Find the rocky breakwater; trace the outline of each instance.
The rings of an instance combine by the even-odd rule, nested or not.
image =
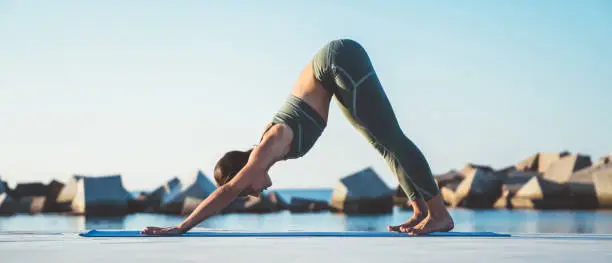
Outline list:
[[[394,191],[388,187],[376,172],[369,167],[344,177],[339,180],[333,190],[330,205],[331,210],[335,212],[340,212],[350,214],[391,213],[393,208],[393,197]]]
[[[560,152],[558,153],[537,153],[515,164],[497,170],[488,166],[469,163],[460,171],[452,170],[447,173],[436,176],[436,180],[446,203],[451,207],[462,207],[476,209],[488,209],[492,208],[505,209],[607,209],[612,208],[612,165],[610,156],[601,157],[597,162],[592,162],[591,157],[580,153]]]
[[[500,169],[468,162],[463,168],[434,176],[447,206],[476,209],[612,209],[612,154],[604,156],[593,162],[590,156],[578,153],[561,152],[557,153],[538,153]],[[114,216],[135,213],[157,213],[185,215],[190,213],[218,187],[200,170],[194,174],[183,178],[173,177],[151,191],[134,195],[127,191],[123,185],[121,175],[72,175],[65,184],[55,179],[47,183],[33,182],[19,183],[12,189],[0,176],[0,215],[51,213],[74,215]],[[312,199],[301,196],[284,197],[277,191],[269,191],[262,195],[236,199],[220,213],[271,213],[281,211],[293,213],[326,212],[353,214],[369,214],[392,213],[394,205],[411,210],[403,191],[398,187],[390,189],[370,166],[339,178],[328,200]]]

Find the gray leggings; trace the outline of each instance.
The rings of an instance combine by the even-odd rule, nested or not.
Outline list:
[[[369,56],[360,44],[350,39],[340,39],[329,42],[316,53],[313,59],[313,68],[316,78],[322,82],[323,86],[333,94],[341,109],[350,122],[384,158],[397,178],[403,190],[411,201],[418,199],[428,200],[437,195],[439,191],[427,161],[422,153],[414,143],[405,136],[399,125],[391,105],[372,65]]]

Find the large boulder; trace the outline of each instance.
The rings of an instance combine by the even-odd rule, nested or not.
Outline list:
[[[162,200],[163,200],[173,194],[180,193],[182,187],[180,179],[178,177],[174,177],[169,180],[163,184],[158,187],[149,194],[145,193],[141,193],[136,199],[131,201],[130,209],[133,212],[144,212],[153,213],[161,211],[160,208]]]
[[[152,202],[148,201],[149,195],[147,192],[141,191],[134,196],[128,200],[128,209],[129,213],[135,213],[152,212],[152,210],[155,206]]]
[[[612,208],[612,165],[610,165],[598,170],[593,173],[593,179],[596,193],[600,209],[601,208],[605,208],[607,209]]]
[[[393,204],[398,207],[402,209],[405,209],[412,210],[412,206],[409,202],[408,198],[401,185],[397,185],[395,188],[393,196],[392,195]]]
[[[503,179],[502,186],[502,190],[506,190],[512,195],[519,191],[524,185],[534,177],[542,177],[541,173],[537,172],[530,172],[514,171],[516,172],[511,172],[506,175]]]
[[[480,166],[469,164],[460,171],[466,177],[457,186],[454,192],[454,198],[449,202],[453,206],[458,206],[476,209],[491,208],[495,202],[501,195],[501,191],[503,178],[492,169],[486,166]],[[441,194],[444,195],[445,191]]]
[[[440,190],[441,196],[444,201],[445,205],[450,206],[457,206],[455,192],[461,182],[465,179],[465,175],[462,172],[454,170],[448,172],[440,175],[435,175],[436,182]],[[469,163],[468,166],[472,167]]]
[[[598,206],[598,202],[592,173],[602,168],[598,165],[594,163],[592,166],[581,169],[576,171],[571,174],[567,182],[568,187],[571,198],[574,200],[575,207],[573,208],[580,209],[596,209]]]
[[[12,215],[16,213],[15,210],[15,203],[13,199],[9,196],[7,192],[0,192],[0,216]]]
[[[512,172],[516,172],[519,171],[516,167],[515,165],[512,165],[499,169],[495,171],[496,173],[507,174]]]
[[[524,186],[520,188],[510,200],[512,208],[533,209],[565,209],[573,207],[572,201],[569,196],[569,190],[566,184],[563,184],[537,176],[530,179]]]
[[[508,173],[503,177],[502,188],[502,195],[498,199],[493,205],[494,208],[503,208],[512,209],[511,200],[518,191],[530,180],[534,177],[539,177],[542,175],[540,173],[531,171],[526,172],[517,170]]]
[[[232,203],[223,210],[222,213],[268,213],[277,211],[277,203],[275,203],[266,195],[260,195],[259,197],[249,196],[242,198],[235,199]]]
[[[336,212],[341,212],[349,214],[372,213],[391,213],[393,208],[393,199],[394,191],[387,186],[373,169],[369,167],[350,175],[341,178],[332,191],[331,204],[331,209]]]
[[[581,169],[589,167],[592,163],[590,157],[586,155],[574,154],[566,155],[550,164],[550,165],[546,170],[543,175],[544,178],[561,184],[565,184],[569,182],[571,175],[575,172]]]
[[[19,183],[11,192],[11,196],[14,198],[18,205],[18,213],[28,213],[55,212],[60,211],[55,200],[64,186],[64,184],[55,180],[53,180],[47,184],[37,182]]]
[[[556,161],[565,156],[569,155],[569,151],[557,152],[559,153],[551,152],[540,152],[533,155],[529,157],[515,165],[515,167],[518,171],[531,172],[535,172],[544,173],[552,163]]]
[[[45,201],[44,205],[43,212],[58,212],[61,210],[60,209],[57,203],[57,198],[64,187],[65,186],[62,182],[55,180],[50,181],[46,186],[47,189],[45,197]]]
[[[61,190],[57,196],[56,201],[56,208],[58,212],[68,212],[72,211],[72,203],[76,195],[79,183],[84,177],[80,175],[73,175],[67,183]]]
[[[5,215],[10,215],[14,213],[12,207],[11,207],[13,199],[8,195],[8,186],[0,177],[0,216]]]
[[[208,179],[202,171],[198,171],[196,175],[191,178],[180,180],[180,186],[178,187],[168,188],[169,190],[162,199],[160,204],[159,211],[163,213],[178,214],[182,214],[184,210],[185,202],[188,198],[192,198],[189,200],[198,200],[196,199],[205,200],[210,194],[216,190],[216,186]]]
[[[289,206],[289,204],[280,196],[278,192],[274,191],[272,191],[267,194],[267,199],[274,204],[276,210],[280,211],[281,210],[287,210]]]
[[[131,198],[131,194],[123,187],[122,181],[120,175],[112,175],[108,176],[83,176],[76,181],[73,199],[71,203],[71,211],[73,214],[96,215],[104,216],[117,215],[123,215],[128,213],[128,202]]]
[[[454,170],[451,170],[443,174],[437,175],[434,177],[436,182],[438,185],[438,187],[443,187],[449,184],[457,184],[461,182],[465,177],[465,176],[462,172]]]
[[[612,203],[609,199],[609,189],[612,184],[610,171],[612,171],[612,163],[599,163],[586,168],[584,168],[572,174],[568,182],[570,193],[574,201],[575,207],[577,209],[585,209],[608,208],[612,207]]]
[[[0,194],[7,192],[8,192],[9,188],[8,190],[8,184],[1,179],[1,176],[0,179]]]
[[[174,177],[169,180],[157,188],[149,195],[148,199],[151,201],[156,202],[160,202],[165,198],[172,193],[176,192],[176,190],[181,188],[181,182],[179,178],[178,177]]]
[[[48,190],[45,184],[38,182],[29,182],[27,183],[18,183],[11,193],[12,197],[18,199],[22,197],[33,196],[46,196]]]
[[[492,167],[488,165],[484,165],[472,163],[467,163],[459,172],[465,177],[470,174],[473,173],[474,170],[481,170],[487,172],[493,172],[495,171]]]
[[[331,208],[328,203],[324,201],[311,199],[308,198],[292,197],[290,203],[289,208],[290,212],[295,213],[316,212],[327,211]]]
[[[24,196],[18,199],[15,199],[14,205],[13,205],[15,213],[20,213],[35,214],[44,212],[44,209],[46,201],[46,196]]]
[[[259,197],[249,196],[242,198],[238,198],[232,201],[229,205],[224,208],[219,212],[220,214],[239,213],[268,213],[278,211],[278,204],[272,200],[271,200],[269,195],[260,195]],[[185,215],[189,214],[199,206],[204,199],[192,197],[187,197],[184,202],[182,207],[181,214]]]
[[[445,205],[448,206],[452,207],[456,207],[458,204],[457,200],[459,200],[456,195],[456,191],[460,183],[461,182],[458,183],[448,184],[444,186],[439,188],[440,190],[440,194],[442,198]]]

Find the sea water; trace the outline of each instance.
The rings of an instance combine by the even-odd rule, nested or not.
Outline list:
[[[449,210],[455,221],[455,231],[490,231],[508,233],[523,233],[536,234],[540,233],[561,234],[612,234],[612,211],[526,210],[507,210],[503,209],[475,210],[457,208]],[[387,226],[401,223],[411,217],[412,211],[395,208],[392,213],[377,215],[348,215],[326,212],[292,213],[287,211],[259,214],[228,214],[214,216],[198,225],[197,228],[212,229],[261,231],[386,231]],[[184,216],[140,213],[117,217],[98,217],[72,216],[49,214],[4,216],[0,218],[0,232],[14,231],[69,232],[74,233],[89,229],[116,229],[137,230],[149,226],[171,226],[180,223]],[[329,201],[332,189],[284,189],[276,191],[285,201],[293,197],[309,198],[324,201]]]

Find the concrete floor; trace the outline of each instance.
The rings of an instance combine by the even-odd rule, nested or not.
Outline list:
[[[570,262],[585,261],[590,263],[597,262],[612,262],[612,235],[515,235],[509,238],[473,238],[451,237],[403,238],[386,238],[290,237],[274,238],[268,237],[250,238],[234,237],[206,237],[100,238],[79,238],[78,233],[0,232],[0,262],[6,263],[49,262],[102,262],[106,263],[129,262],[210,262],[241,262],[352,262],[455,262]]]

